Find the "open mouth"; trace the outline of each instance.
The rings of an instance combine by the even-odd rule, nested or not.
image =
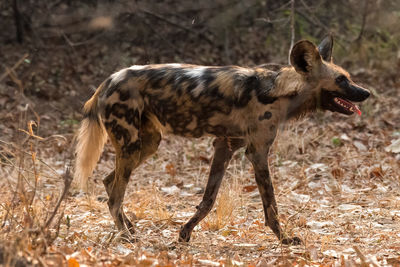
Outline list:
[[[342,108],[349,112],[354,113],[354,112],[361,116],[361,112],[358,106],[349,101],[346,100],[338,97],[334,97],[333,99],[335,103],[341,107]]]
[[[335,92],[328,91],[326,90],[322,90],[321,97],[321,105],[323,109],[329,110],[334,112],[338,112],[346,115],[350,115],[354,113],[361,115],[361,111],[358,106],[353,103],[344,96]]]

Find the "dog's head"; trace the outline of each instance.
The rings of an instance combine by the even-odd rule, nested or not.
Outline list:
[[[306,40],[299,41],[292,48],[290,56],[291,65],[295,68],[296,72],[302,75],[307,81],[316,85],[316,89],[315,96],[317,97],[316,101],[322,109],[349,115],[356,113],[361,114],[359,108],[351,101],[360,102],[366,100],[370,94],[368,90],[356,84],[352,81],[348,72],[333,63],[332,58],[333,38],[329,35],[322,41],[318,47],[311,42]]]

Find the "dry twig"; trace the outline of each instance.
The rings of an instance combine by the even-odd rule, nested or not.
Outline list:
[[[58,210],[62,202],[66,196],[68,192],[72,182],[72,176],[71,176],[69,168],[67,168],[67,169],[63,176],[64,182],[64,187],[62,192],[53,211],[51,215],[44,226],[44,229],[48,228],[57,213]]]
[[[27,54],[25,54],[9,69],[7,68],[5,73],[3,73],[0,77],[0,82],[17,68],[20,66],[29,55],[29,54],[25,53]]]

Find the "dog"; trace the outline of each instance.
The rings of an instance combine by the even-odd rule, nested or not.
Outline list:
[[[278,219],[278,211],[267,158],[280,124],[286,121],[317,110],[328,110],[348,115],[361,112],[352,101],[359,102],[366,100],[370,95],[369,91],[356,84],[352,81],[348,72],[333,63],[332,59],[333,37],[328,35],[318,46],[307,40],[301,40],[294,45],[290,53],[290,65],[270,70],[267,65],[255,67],[223,66],[202,66],[183,64],[171,64],[135,65],[121,70],[113,74],[101,84],[92,97],[84,104],[84,116],[77,135],[75,178],[86,184],[96,165],[108,136],[114,146],[116,155],[115,169],[103,180],[108,196],[108,206],[117,228],[132,237],[135,232],[132,222],[125,215],[122,205],[126,188],[132,171],[156,151],[164,133],[196,138],[206,135],[215,137],[213,144],[215,150],[206,187],[203,198],[194,215],[180,230],[179,240],[189,242],[193,228],[212,210],[225,171],[234,152],[244,146],[246,156],[254,167],[255,178],[262,200],[266,223],[283,244],[300,244],[302,239],[295,237],[289,237],[283,232]]]

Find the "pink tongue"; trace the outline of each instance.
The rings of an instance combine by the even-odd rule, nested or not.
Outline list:
[[[343,100],[345,99],[340,98],[341,101],[352,107],[354,112],[355,112],[360,116],[361,116],[361,112],[357,105],[354,104],[349,101]]]
[[[355,105],[354,104],[354,109],[356,113],[360,116],[362,115],[360,114],[362,114],[360,109]]]

